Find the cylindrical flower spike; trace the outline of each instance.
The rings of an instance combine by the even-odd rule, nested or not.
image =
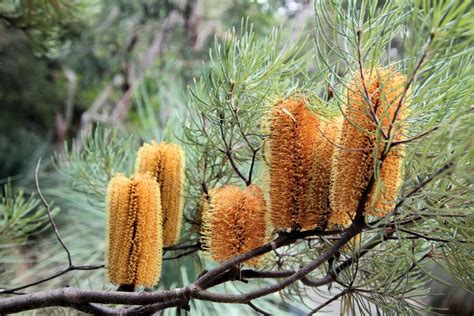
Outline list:
[[[154,178],[147,174],[141,175],[136,175],[130,179],[121,174],[117,174],[109,182],[106,201],[108,216],[108,238],[107,257],[108,275],[111,282],[115,284],[126,285],[140,285],[150,287],[154,286],[158,281],[161,273],[162,255],[162,218],[160,200],[160,189]]]
[[[331,172],[332,166],[332,161],[336,139],[342,124],[342,117],[335,117],[328,121],[320,121],[319,125],[317,128],[316,142],[313,146],[313,150],[311,171],[309,175],[310,182],[309,189],[307,196],[307,211],[311,213],[311,216],[315,218],[320,227],[325,228],[330,215],[329,201]]]
[[[368,214],[378,216],[383,216],[390,212],[394,208],[398,194],[398,192],[402,182],[402,166],[403,150],[402,145],[399,145],[391,149],[380,168],[379,174],[380,186],[380,191],[376,186],[372,189],[367,203],[365,208]],[[395,141],[403,140],[404,138],[401,133],[403,130],[399,129]]]
[[[136,164],[136,173],[150,173],[160,185],[161,195],[161,203],[163,211],[163,246],[173,246],[178,241],[181,228],[183,204],[184,174],[185,162],[184,153],[180,146],[175,144],[162,143],[158,144],[152,140],[151,144],[145,144],[139,149]]]
[[[243,191],[234,186],[229,185],[214,189],[209,191],[209,204],[203,209],[202,220],[202,240],[203,248],[210,251],[212,258],[218,262],[222,262],[236,256],[240,255],[253,249],[262,246],[266,240],[266,230],[265,215],[266,207],[264,197],[262,191],[256,185],[251,185]],[[260,258],[256,257],[246,261],[246,265],[258,266]]]
[[[405,77],[390,69],[377,68],[370,71],[365,71],[362,79],[360,75],[349,85],[348,100],[348,105],[344,113],[345,118],[338,138],[333,160],[330,200],[331,211],[330,224],[348,225],[355,214],[363,192],[366,188],[374,170],[374,157],[379,159],[384,149],[384,145],[381,141],[377,141],[377,121],[380,128],[387,132],[394,117],[397,124],[403,118],[406,105],[400,103],[403,94],[405,87]],[[383,163],[380,172],[380,179],[383,185],[382,194],[372,194],[366,205],[366,213],[382,215],[388,210],[388,202],[396,198],[399,179],[400,159],[394,148]],[[375,212],[373,206],[381,208],[382,212]],[[399,139],[400,130],[398,130],[395,139]]]
[[[323,139],[322,135],[317,130],[319,122],[306,106],[304,99],[291,99],[281,101],[272,108],[270,126],[270,186],[271,220],[275,229],[281,230],[290,229],[309,229],[323,225],[318,210],[309,208],[309,200],[313,205],[315,201],[310,194],[310,178],[313,161],[313,151],[315,144]]]

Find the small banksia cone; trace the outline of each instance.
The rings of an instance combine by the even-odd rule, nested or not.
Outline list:
[[[117,174],[109,182],[106,201],[108,216],[108,242],[107,257],[108,275],[111,282],[115,284],[126,285],[140,285],[148,287],[152,287],[158,282],[161,271],[162,257],[162,219],[159,187],[154,178],[147,174],[134,176],[130,179],[121,174]]]
[[[150,173],[160,185],[161,199],[161,204],[163,212],[163,246],[171,246],[177,243],[180,232],[182,219],[183,201],[184,177],[184,172],[185,162],[184,153],[180,146],[175,144],[163,143],[158,144],[152,140],[151,144],[145,144],[138,150],[136,165],[136,173]]]
[[[209,204],[203,209],[202,220],[202,243],[204,249],[210,251],[212,258],[218,262],[222,262],[236,256],[240,255],[253,249],[262,246],[266,240],[266,229],[265,214],[266,206],[262,190],[255,185],[248,186],[244,191],[232,185],[228,185],[209,191]],[[246,261],[247,265],[258,266],[260,257],[256,257]]]
[[[333,171],[331,177],[331,183],[330,204],[332,212],[330,219],[330,224],[349,225],[356,212],[362,194],[366,188],[374,170],[374,155],[379,158],[384,149],[383,143],[376,141],[376,134],[377,126],[372,117],[375,114],[383,130],[387,131],[395,115],[405,88],[405,77],[390,69],[379,68],[364,72],[365,86],[371,102],[367,102],[365,89],[360,75],[349,85],[348,104],[344,114],[345,118],[338,138],[333,160]],[[390,201],[395,200],[400,179],[400,152],[393,148],[381,166],[380,179],[382,183],[382,190],[376,194],[373,189],[365,206],[367,214],[383,215],[390,209]],[[406,104],[401,104],[396,120],[397,124],[404,116]],[[398,129],[395,139],[400,139],[402,130]]]
[[[312,163],[309,176],[310,181],[309,190],[307,197],[307,211],[311,213],[311,216],[315,218],[320,227],[325,227],[329,218],[330,212],[329,203],[330,185],[330,181],[332,165],[332,161],[335,145],[337,135],[342,124],[342,117],[335,117],[328,121],[320,121],[319,125],[317,128],[316,142],[313,146]]]
[[[313,198],[309,197],[310,177],[313,160],[313,147],[322,136],[317,129],[319,122],[306,106],[304,99],[290,99],[281,101],[272,108],[270,122],[270,186],[271,218],[274,228],[279,230],[292,229],[310,229],[321,225],[321,218],[315,209],[310,209],[307,202]]]

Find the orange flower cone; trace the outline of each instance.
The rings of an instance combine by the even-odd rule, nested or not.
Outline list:
[[[209,205],[203,209],[202,220],[202,240],[203,248],[209,251],[212,258],[218,262],[222,262],[236,256],[240,255],[263,245],[266,240],[266,233],[265,214],[266,206],[262,191],[256,185],[251,185],[243,191],[234,186],[229,185],[209,191]],[[249,259],[246,263],[253,266],[258,266],[260,257]]]
[[[311,171],[309,175],[310,179],[309,191],[306,197],[308,202],[307,206],[307,210],[316,221],[319,227],[325,227],[329,218],[330,212],[329,203],[330,183],[332,164],[332,160],[335,146],[336,138],[342,123],[342,117],[336,117],[329,121],[321,121],[317,130],[316,142],[313,146],[312,162]]]
[[[315,145],[323,138],[317,129],[320,123],[306,106],[304,99],[289,99],[280,102],[272,108],[270,123],[270,186],[271,218],[274,228],[279,230],[294,229],[309,229],[323,225],[319,211],[312,207],[319,203],[311,194],[310,190],[313,161],[313,152]],[[315,178],[315,185],[319,184]]]
[[[384,144],[376,139],[377,124],[373,120],[374,115],[383,130],[387,132],[404,92],[405,77],[389,69],[379,68],[364,72],[365,85],[370,101],[370,105],[367,99],[362,78],[357,78],[349,85],[348,100],[348,105],[344,113],[345,118],[338,138],[333,160],[330,200],[331,211],[330,224],[348,225],[355,215],[361,196],[374,172],[374,155],[379,159],[384,149]],[[365,209],[368,214],[383,215],[390,209],[390,205],[396,199],[400,178],[400,155],[398,151],[393,149],[385,160],[380,170],[380,180],[383,188],[377,195],[373,189]],[[398,123],[404,117],[406,104],[402,104],[395,121]],[[402,130],[398,129],[395,139],[400,139]]]

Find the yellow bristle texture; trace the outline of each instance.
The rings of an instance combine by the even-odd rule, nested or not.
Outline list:
[[[154,178],[147,174],[134,176],[130,179],[121,174],[117,174],[110,180],[107,192],[108,232],[107,266],[110,281],[115,284],[125,284],[152,287],[158,282],[161,273],[162,255],[162,218],[160,200],[160,189]]]
[[[228,185],[209,191],[209,203],[207,207],[203,208],[202,221],[202,243],[204,249],[210,251],[212,258],[218,262],[222,262],[236,256],[240,255],[263,245],[266,240],[266,234],[265,215],[266,207],[264,197],[261,189],[254,185],[250,185],[244,191],[234,186]],[[246,264],[254,266],[258,266],[260,257],[249,259]]]
[[[151,144],[144,144],[138,151],[136,166],[136,173],[150,173],[160,185],[161,195],[161,203],[163,211],[163,246],[173,246],[178,241],[181,228],[183,204],[184,174],[185,162],[184,153],[179,145],[166,143],[157,143],[152,141]]]
[[[316,221],[319,227],[325,227],[327,223],[330,214],[329,203],[330,183],[332,163],[332,159],[334,151],[336,139],[342,123],[342,117],[336,117],[329,121],[321,121],[317,130],[316,141],[313,146],[312,165],[311,167],[309,192],[307,195],[307,210]]]
[[[278,230],[293,229],[309,229],[319,225],[319,216],[315,216],[314,212],[308,208],[307,197],[309,190],[313,147],[318,139],[318,121],[306,106],[304,99],[292,100],[282,100],[272,108],[270,122],[270,186],[271,218],[274,228]]]
[[[381,142],[377,143],[375,134],[377,126],[371,118],[371,110],[365,96],[365,91],[361,76],[360,75],[349,85],[348,104],[344,114],[345,118],[337,142],[334,154],[331,181],[330,204],[332,213],[330,219],[330,224],[348,225],[354,216],[362,194],[366,188],[374,169],[374,150],[376,150],[376,156],[379,158],[384,149]],[[404,91],[405,83],[405,77],[389,69],[376,68],[370,71],[364,72],[365,85],[371,101],[372,111],[380,122],[383,130],[387,132]],[[380,203],[376,201],[375,205],[379,206],[387,201],[396,197],[396,186],[393,181],[398,182],[398,176],[392,178],[394,167],[397,171],[395,175],[399,174],[399,161],[395,152],[389,154],[381,169],[381,179],[385,188],[382,192]],[[405,104],[403,104],[397,117],[397,122],[403,119]],[[368,214],[375,214],[371,209],[367,209]],[[375,203],[369,199],[367,206]]]

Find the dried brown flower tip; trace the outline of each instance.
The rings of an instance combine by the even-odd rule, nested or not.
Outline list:
[[[266,239],[265,213],[266,207],[264,197],[262,191],[256,185],[251,185],[243,191],[234,186],[228,185],[209,191],[209,206],[203,209],[202,224],[202,240],[203,248],[210,251],[212,258],[218,262],[222,262],[261,246],[265,243]],[[245,262],[253,266],[258,266],[260,258],[256,257]]]
[[[348,99],[348,105],[344,114],[345,118],[337,142],[337,147],[334,154],[331,181],[330,203],[332,212],[330,219],[330,224],[348,225],[354,216],[362,194],[366,188],[374,170],[374,149],[379,158],[384,149],[384,145],[376,140],[376,135],[377,126],[374,117],[379,121],[383,130],[387,132],[394,117],[397,112],[396,123],[404,117],[405,105],[401,98],[404,93],[405,77],[389,69],[379,68],[364,72],[364,83],[361,77],[355,79],[349,86]],[[388,201],[396,199],[396,193],[400,176],[400,158],[398,153],[395,151],[387,157],[382,166],[380,174],[383,185],[382,194],[372,194],[378,201],[374,203],[373,198],[369,198],[369,204],[381,209],[387,210]],[[382,214],[370,207],[366,211],[370,214]],[[400,137],[401,130],[397,130],[396,140]],[[370,103],[366,100],[368,95]]]
[[[111,282],[115,284],[140,285],[151,287],[157,283],[160,277],[162,260],[162,219],[159,187],[153,178],[148,174],[135,176],[130,179],[121,174],[117,174],[109,182],[106,201],[108,216],[108,245],[107,249],[108,267],[108,275]]]
[[[179,145],[164,143],[158,144],[152,140],[151,144],[145,144],[138,150],[136,165],[136,173],[150,173],[160,185],[161,195],[161,203],[163,211],[163,243],[164,247],[176,244],[178,240],[181,228],[183,204],[184,174],[185,160],[183,151]]]
[[[319,122],[305,105],[305,99],[291,100],[282,100],[272,108],[270,122],[270,186],[271,220],[275,229],[309,229],[321,225],[320,217],[315,214],[315,210],[310,210],[308,206],[308,198],[310,183],[310,176],[313,159],[313,148],[321,136],[317,129]]]

